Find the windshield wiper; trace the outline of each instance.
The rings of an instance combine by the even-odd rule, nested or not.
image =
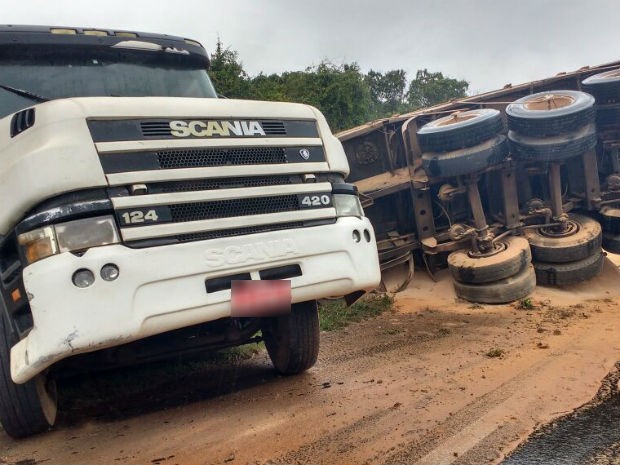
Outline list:
[[[6,85],[0,83],[0,88],[18,95],[40,102],[46,102],[52,99],[36,94],[30,91],[21,89]]]

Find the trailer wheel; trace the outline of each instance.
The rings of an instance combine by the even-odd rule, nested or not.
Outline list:
[[[261,328],[266,347],[271,360],[276,370],[282,374],[288,375],[297,374],[306,370],[313,366],[316,362],[319,350],[319,326],[317,301],[309,301],[292,305],[290,314],[265,319]]]
[[[417,134],[420,147],[423,152],[446,152],[479,144],[497,135],[503,128],[503,124],[499,110],[494,109],[478,109],[460,112],[456,112],[451,115],[437,119],[428,123],[418,130]]]
[[[603,206],[599,211],[599,218],[600,222],[603,232],[603,234],[614,235],[620,234],[620,208],[607,206]]]
[[[508,144],[505,136],[499,135],[494,138],[476,146],[444,153],[424,153],[422,156],[422,164],[427,174],[433,177],[449,177],[462,175],[483,170],[490,166],[498,164],[504,161],[508,154]]]
[[[461,283],[457,281],[453,282],[457,296],[471,302],[494,304],[499,304],[511,302],[525,297],[533,291],[536,285],[536,277],[533,266],[529,265],[517,274],[491,283],[479,284]]]
[[[614,254],[620,254],[620,234],[607,233],[603,233],[602,248],[607,251]]]
[[[599,129],[604,127],[611,126],[616,126],[620,125],[620,108],[616,106],[598,106],[596,116],[596,123]]]
[[[506,108],[509,129],[524,136],[537,137],[551,136],[575,131],[582,127],[593,123],[595,118],[594,97],[584,92],[565,90],[554,90],[534,94],[521,98],[510,104]]]
[[[23,384],[17,384],[12,381],[10,371],[10,349],[16,341],[13,336],[5,316],[0,314],[0,332],[2,339],[0,343],[0,421],[6,433],[11,437],[19,438],[28,436],[48,430],[55,422],[57,410],[56,388],[54,380],[47,380],[45,375],[41,374]]]
[[[531,260],[530,246],[528,242],[525,238],[512,236],[505,239],[497,245],[505,249],[493,255],[484,257],[471,257],[468,250],[459,250],[451,253],[448,258],[448,266],[453,277],[457,282],[474,284],[487,283],[507,278],[516,274],[525,268],[530,264]]]
[[[567,263],[585,259],[599,252],[602,244],[602,231],[600,223],[593,219],[586,216],[570,213],[569,218],[569,228],[573,229],[571,235],[556,235],[545,228],[529,229],[524,230],[524,235],[529,241],[534,262],[559,263]]]
[[[597,143],[597,133],[594,124],[590,124],[570,134],[557,135],[552,137],[536,137],[524,136],[514,131],[509,131],[508,136],[510,143],[511,154],[516,159],[522,161],[548,162],[561,161],[578,156],[595,147]]]
[[[591,279],[602,272],[605,255],[600,251],[584,259],[566,263],[556,263],[534,262],[537,283],[542,285],[557,286],[562,286],[582,282]]]
[[[582,87],[584,91],[594,96],[597,104],[615,103],[620,102],[620,69],[616,69],[614,70],[608,71],[591,76],[582,81]]]

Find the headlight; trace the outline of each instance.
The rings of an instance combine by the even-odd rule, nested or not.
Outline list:
[[[337,216],[341,217],[344,216],[355,216],[360,217],[364,215],[363,210],[361,204],[357,195],[345,194],[333,194],[333,201]]]
[[[118,233],[113,216],[105,216],[71,221],[41,228],[18,235],[18,243],[22,248],[28,264],[61,252],[83,250],[93,247],[111,244],[120,242]]]

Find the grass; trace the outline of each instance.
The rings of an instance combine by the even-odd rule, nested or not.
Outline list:
[[[498,358],[502,357],[505,353],[505,351],[503,349],[499,348],[492,348],[494,349],[490,349],[485,355],[490,358]]]
[[[383,294],[369,294],[348,308],[343,299],[333,300],[326,300],[320,301],[319,308],[319,315],[320,329],[324,331],[331,331],[343,328],[353,322],[358,322],[379,315],[385,311],[391,309],[393,304],[393,300],[390,296]]]
[[[537,307],[529,297],[522,299],[517,303],[516,308],[522,310],[532,310],[537,308]]]

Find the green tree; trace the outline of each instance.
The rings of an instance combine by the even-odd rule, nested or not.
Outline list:
[[[286,101],[304,103],[315,106],[324,114],[332,129],[336,131],[364,123],[373,117],[370,92],[364,76],[356,63],[337,65],[327,61],[314,67],[310,67],[303,71],[285,72],[280,75],[273,74],[268,76],[261,74],[250,80],[251,88],[249,98],[280,101]]]
[[[425,69],[417,71],[415,79],[411,81],[407,94],[407,101],[411,109],[416,109],[430,106],[456,98],[465,97],[469,86],[468,81],[444,77],[441,72],[432,73]]]
[[[374,108],[375,117],[389,116],[406,110],[404,104],[405,90],[407,85],[406,72],[401,69],[387,71],[385,74],[372,70],[367,73],[365,79],[370,88],[370,92]]]
[[[250,85],[249,78],[243,67],[242,63],[239,59],[238,52],[224,47],[221,40],[218,38],[215,52],[211,56],[211,64],[209,74],[213,82],[218,93],[230,98],[248,98],[250,95]]]

